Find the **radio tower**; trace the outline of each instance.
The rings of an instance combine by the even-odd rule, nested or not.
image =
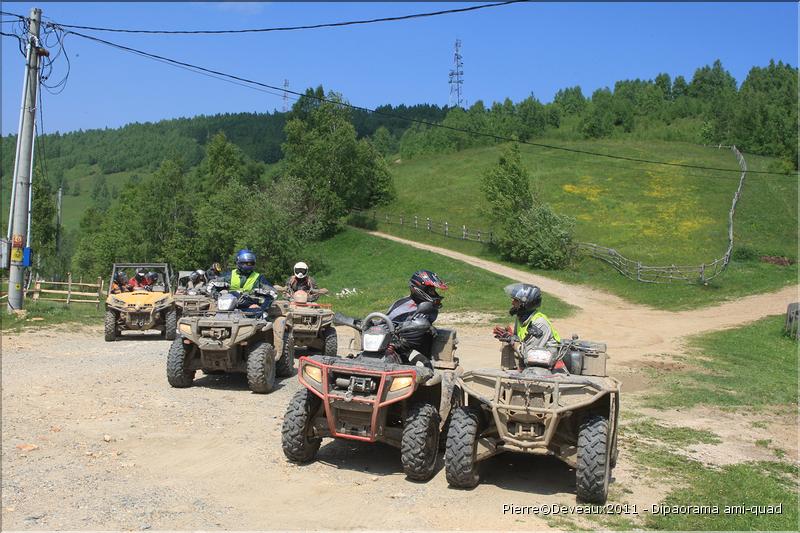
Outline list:
[[[288,93],[287,91],[289,87],[289,83],[287,78],[286,80],[285,78],[283,88],[284,86],[283,99],[283,111],[284,113],[288,112],[289,108],[288,101]]]
[[[461,43],[460,39],[456,39],[455,43],[454,64],[454,69],[450,70],[449,76],[450,94],[450,107],[463,107],[462,87],[463,83],[463,65],[461,51]]]

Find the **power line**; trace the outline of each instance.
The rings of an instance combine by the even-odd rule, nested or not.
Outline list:
[[[191,34],[225,34],[260,33],[328,28],[387,22],[392,22],[467,12],[525,2],[529,0],[510,0],[510,1],[430,12],[379,18],[308,25],[228,30],[159,30],[114,28],[74,25],[51,22],[46,22],[45,25],[84,30],[99,31],[121,33],[144,34],[182,35]],[[20,16],[12,13],[2,13],[10,15]]]
[[[284,87],[280,87],[180,61],[115,43],[100,38],[69,30],[65,33],[71,34],[115,48],[133,53],[138,55],[214,77],[222,77],[258,87],[251,87],[260,90],[259,87],[275,91],[279,96],[283,92],[294,95],[300,98],[305,97],[319,101],[344,106],[349,108],[431,127],[435,127],[457,132],[479,136],[505,142],[516,142],[520,144],[584,155],[647,164],[712,171],[741,173],[741,169],[725,168],[650,160],[620,155],[606,154],[579,149],[520,140],[490,133],[474,131],[403,116],[314,95],[297,92]],[[765,171],[759,171],[747,170],[751,174],[757,174],[791,176],[796,174]]]

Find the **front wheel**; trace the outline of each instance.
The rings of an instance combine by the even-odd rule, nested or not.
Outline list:
[[[338,349],[338,340],[336,331],[334,327],[328,326],[323,330],[324,348],[324,355],[333,357],[337,355]]]
[[[457,488],[474,488],[479,482],[479,473],[477,459],[477,444],[479,432],[480,413],[474,409],[464,407],[455,409],[452,413],[449,428],[447,434],[447,441],[445,457],[445,467],[447,480],[450,485]]]
[[[167,376],[169,384],[173,387],[178,388],[184,388],[192,386],[196,371],[188,368],[188,350],[189,346],[183,343],[183,338],[177,338],[172,343],[169,350],[167,360]]]
[[[282,428],[282,447],[285,455],[289,461],[299,464],[310,462],[314,459],[321,443],[321,439],[313,436],[312,430],[313,418],[321,404],[321,400],[308,389],[304,388],[296,392],[288,406],[284,418]]]
[[[606,417],[598,415],[587,417],[579,427],[576,472],[576,492],[579,500],[586,503],[605,504],[607,497],[610,478],[610,457],[608,443],[608,421]]]
[[[405,472],[409,479],[421,481],[429,479],[434,475],[438,450],[439,428],[439,414],[433,405],[425,403],[412,404],[409,410],[403,429],[401,441],[401,461]]]
[[[288,330],[284,329],[282,340],[281,355],[276,364],[276,374],[280,377],[288,377],[294,375],[294,350],[293,339]]]
[[[269,393],[274,389],[275,383],[275,367],[274,348],[270,343],[263,341],[256,341],[248,347],[247,366],[246,371],[249,388],[256,393]]]
[[[104,333],[104,337],[105,341],[110,342],[115,341],[118,334],[117,323],[117,313],[111,310],[107,310],[105,314]]]
[[[176,337],[178,314],[176,309],[172,308],[165,312],[164,338],[167,340],[174,340]]]

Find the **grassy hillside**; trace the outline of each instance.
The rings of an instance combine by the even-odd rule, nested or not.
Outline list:
[[[738,179],[738,174],[637,164],[521,146],[523,160],[541,197],[562,213],[568,213],[576,219],[576,239],[612,247],[629,258],[653,265],[677,264],[690,265],[710,261],[723,254],[727,245],[727,216]],[[779,287],[797,278],[797,267],[780,267],[759,262],[756,255],[776,255],[797,259],[797,182],[793,177],[751,174],[747,179],[734,221],[735,245],[754,258],[732,263],[728,271],[707,287],[652,286],[628,281],[610,268],[593,260],[581,260],[570,270],[550,273],[553,277],[605,287],[628,298],[666,308],[692,307],[738,295]],[[454,227],[490,228],[481,209],[483,198],[479,183],[485,170],[496,163],[501,147],[487,147],[445,155],[428,157],[392,164],[398,199],[384,211],[448,221]],[[682,143],[607,140],[557,143],[575,148],[643,158],[727,168],[738,166],[732,152]],[[492,252],[479,245],[382,224],[382,230],[492,258]],[[772,169],[773,159],[745,154],[750,170]]]
[[[312,274],[321,286],[326,287],[333,293],[345,288],[357,288],[357,294],[341,299],[329,296],[323,300],[334,305],[336,310],[358,316],[363,316],[372,311],[385,311],[393,301],[408,294],[408,280],[412,273],[419,269],[433,270],[448,283],[449,289],[443,293],[445,297],[442,312],[459,312],[474,311],[492,314],[498,319],[508,320],[507,310],[510,304],[502,288],[513,281],[503,277],[430,252],[415,249],[404,245],[368,235],[358,230],[347,229],[338,235],[315,246],[313,252],[324,264],[310,264]],[[554,297],[547,296],[542,309],[549,316],[556,318],[570,314],[572,307]]]

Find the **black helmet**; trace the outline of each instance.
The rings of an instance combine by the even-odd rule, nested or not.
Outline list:
[[[220,263],[216,262],[214,262],[209,269],[209,273],[215,276],[221,274],[222,270]]]
[[[514,283],[503,288],[507,295],[513,299],[512,307],[509,311],[510,315],[521,314],[530,314],[540,307],[542,299],[542,294],[540,289],[536,286],[523,283]]]
[[[246,249],[242,249],[237,253],[236,262],[237,268],[241,273],[245,274],[249,274],[253,272],[255,268],[256,260],[256,255],[251,251]]]
[[[144,269],[140,269],[136,271],[135,277],[136,281],[141,283],[145,280],[146,276],[146,272]]]
[[[410,279],[409,284],[412,299],[418,304],[425,301],[430,302],[437,308],[441,306],[441,301],[443,297],[438,294],[436,289],[446,290],[448,287],[434,272],[427,270],[419,270],[412,275]]]
[[[115,276],[115,280],[119,285],[123,285],[127,283],[128,279],[127,275],[124,271],[120,270],[121,271],[117,271]]]
[[[155,284],[158,280],[158,274],[155,272],[151,271],[146,274],[147,278],[151,283]]]

